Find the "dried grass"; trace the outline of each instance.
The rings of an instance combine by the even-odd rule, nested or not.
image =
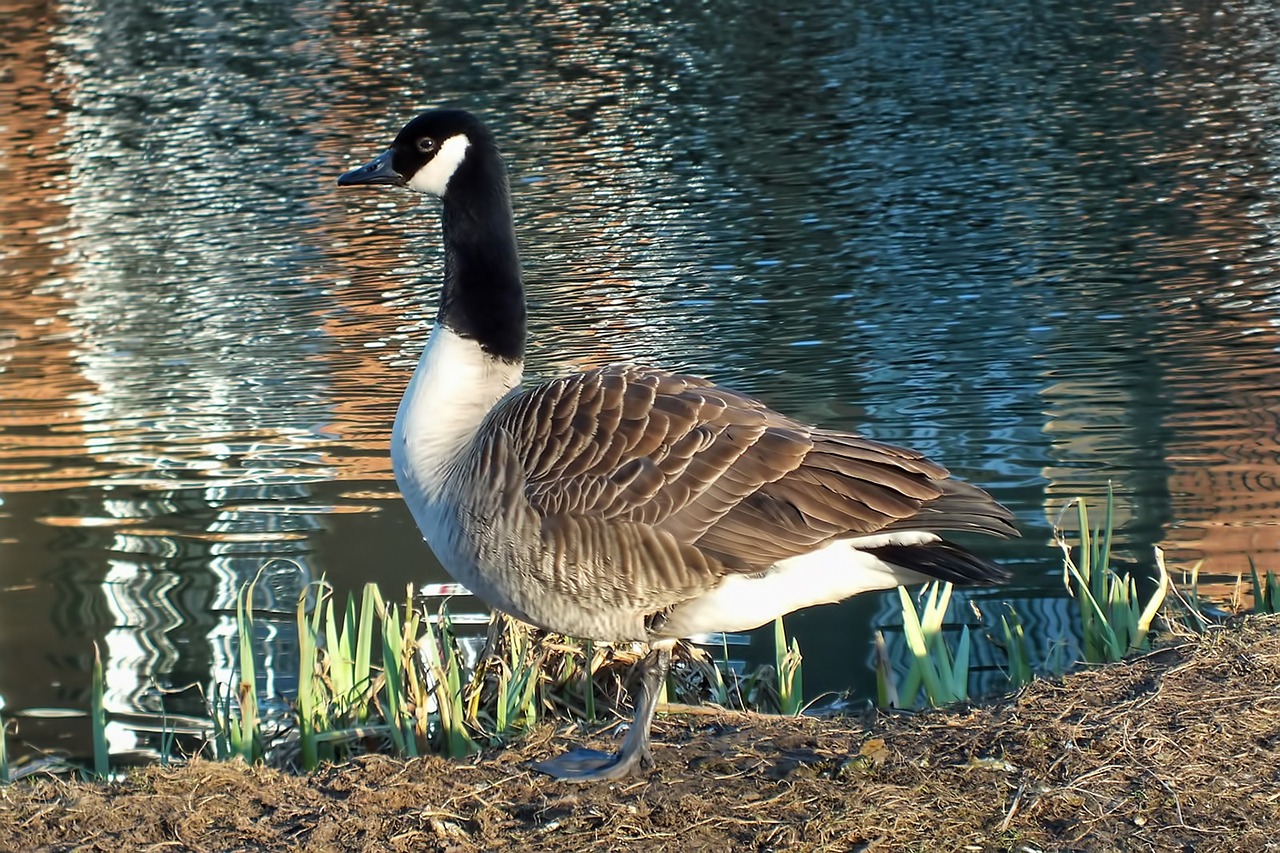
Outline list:
[[[1035,682],[1011,700],[983,707],[909,715],[874,715],[865,720],[785,718],[727,712],[671,713],[655,726],[657,769],[649,777],[612,785],[575,786],[547,781],[526,769],[525,762],[564,748],[572,735],[541,726],[514,747],[463,763],[432,757],[404,761],[373,755],[302,778],[237,763],[196,763],[177,769],[149,768],[107,786],[53,779],[0,788],[0,849],[114,851],[125,849],[216,851],[251,849],[312,850],[841,850],[1175,850],[1224,851],[1280,849],[1280,617],[1256,617],[1241,627],[1178,640],[1144,656],[1053,682]],[[590,740],[607,745],[608,729]]]

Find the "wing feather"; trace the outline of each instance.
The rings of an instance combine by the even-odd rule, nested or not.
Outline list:
[[[1009,513],[980,489],[949,478],[947,470],[913,451],[873,441],[853,433],[811,428],[764,407],[761,402],[695,378],[642,367],[610,366],[538,384],[506,399],[490,414],[494,426],[506,435],[524,477],[524,497],[551,529],[591,529],[593,536],[605,535],[608,525],[573,523],[606,518],[652,528],[653,535],[637,536],[636,547],[666,561],[694,546],[716,566],[735,571],[755,571],[838,538],[898,529],[965,530],[1016,536]]]

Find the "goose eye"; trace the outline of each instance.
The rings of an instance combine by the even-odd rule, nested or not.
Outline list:
[[[418,140],[417,145],[418,149],[423,153],[431,153],[435,151],[437,144],[433,138],[428,137],[424,137]]]

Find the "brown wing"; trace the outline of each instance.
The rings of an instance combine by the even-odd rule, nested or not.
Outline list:
[[[543,517],[613,519],[652,526],[735,571],[758,571],[779,560],[809,551],[831,539],[895,529],[973,529],[1005,536],[1013,532],[1008,513],[981,490],[948,479],[947,471],[916,453],[846,433],[813,429],[768,409],[760,402],[699,379],[641,367],[612,366],[551,380],[508,399],[492,415],[494,425],[508,435],[525,474],[525,497]]]

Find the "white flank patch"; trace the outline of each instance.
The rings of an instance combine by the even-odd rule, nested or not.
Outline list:
[[[465,134],[459,134],[450,137],[443,142],[434,157],[430,160],[407,181],[408,186],[418,191],[441,197],[445,195],[448,182],[465,157],[470,144],[469,139]]]
[[[921,545],[940,541],[941,537],[934,533],[926,531],[899,531],[891,533],[871,535],[840,540],[845,544],[858,549],[867,550],[893,545]]]
[[[393,430],[391,450],[394,473],[410,509],[419,517],[424,502],[438,498],[446,469],[469,444],[486,414],[508,391],[520,384],[523,366],[498,359],[485,352],[476,341],[461,337],[441,323],[436,323],[400,405]]]
[[[928,581],[924,574],[895,567],[858,548],[896,544],[921,544],[939,539],[932,533],[905,531],[834,542],[815,551],[779,562],[761,576],[730,575],[714,590],[674,609],[661,629],[664,636],[684,637],[700,633],[745,631],[766,624],[778,616],[813,605],[836,602],[863,592]]]

